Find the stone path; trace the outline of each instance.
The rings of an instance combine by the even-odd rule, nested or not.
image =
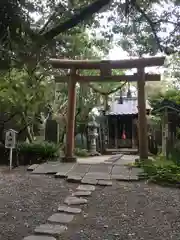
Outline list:
[[[110,180],[134,181],[139,179],[138,175],[142,173],[142,169],[136,168],[127,167],[127,163],[133,163],[139,157],[136,155],[127,155],[117,154],[119,155],[109,156],[101,156],[101,162],[103,157],[104,157],[104,162],[99,163],[98,157],[88,158],[88,164],[76,163],[72,163],[50,162],[39,165],[33,165],[28,168],[29,171],[32,171],[32,174],[54,174],[56,178],[66,178],[67,181],[72,182],[77,182],[85,184],[91,184],[95,185],[99,183],[101,185],[106,183],[107,180],[107,185],[111,185]],[[94,164],[90,164],[91,161]],[[98,162],[96,165],[95,162]]]
[[[79,185],[74,193],[72,193],[72,196],[67,196],[64,201],[64,205],[60,205],[56,213],[55,213],[47,219],[47,223],[37,226],[34,231],[34,234],[24,238],[23,240],[53,240],[60,239],[60,236],[68,229],[68,225],[74,220],[75,216],[75,215],[80,214],[82,210],[81,208],[83,205],[88,203],[88,200],[81,197],[82,196],[90,196],[93,190],[94,192],[95,188],[96,187],[89,185]],[[74,207],[75,205],[79,207]]]
[[[129,156],[121,155],[117,155],[112,157],[108,157],[103,163],[93,164],[84,164],[78,163],[74,164],[68,163],[52,162],[46,163],[39,165],[33,165],[28,168],[29,171],[32,171],[32,174],[54,174],[56,178],[66,178],[67,181],[75,182],[79,182],[80,184],[71,196],[67,196],[64,200],[63,205],[60,205],[54,214],[47,219],[46,223],[36,227],[34,231],[34,235],[29,236],[24,238],[23,240],[51,240],[60,239],[61,234],[62,234],[68,229],[68,225],[74,221],[76,215],[81,214],[82,211],[81,206],[88,204],[88,199],[92,193],[95,189],[95,185],[106,186],[112,186],[112,180],[121,180],[125,181],[138,180],[138,175],[142,170],[134,168],[129,168],[123,165],[134,161],[137,156],[127,155]]]

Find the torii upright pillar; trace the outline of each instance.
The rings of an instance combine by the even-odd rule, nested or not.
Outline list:
[[[138,78],[137,82],[138,94],[138,130],[139,148],[139,152],[140,160],[144,160],[148,159],[148,140],[147,127],[146,108],[145,89],[145,73],[144,68],[140,68],[142,69],[138,69]]]
[[[76,71],[75,69],[71,69],[69,82],[68,83],[68,109],[67,116],[66,135],[66,140],[65,155],[62,159],[63,162],[75,162],[76,160],[76,159],[74,155],[74,139],[75,121],[76,103]]]

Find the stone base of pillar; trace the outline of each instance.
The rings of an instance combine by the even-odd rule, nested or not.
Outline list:
[[[64,163],[76,162],[77,160],[77,158],[75,157],[71,157],[65,156],[61,158],[61,161]]]
[[[89,152],[89,156],[101,156],[101,154],[99,152],[95,151],[93,152]]]

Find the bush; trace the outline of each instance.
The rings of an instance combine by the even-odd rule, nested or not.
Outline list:
[[[88,157],[89,155],[88,151],[86,150],[88,149],[85,149],[75,148],[74,152],[75,156],[80,157]]]
[[[42,141],[44,142],[39,142],[25,143],[27,142],[19,143],[17,145],[17,150],[20,160],[20,164],[24,164],[24,165],[29,164],[39,163],[43,162],[47,160],[51,160],[59,156],[58,155],[59,146],[53,143]],[[23,160],[23,163],[22,162]]]
[[[145,161],[140,164],[139,165],[143,168],[145,173],[147,177],[151,182],[155,182],[161,184],[179,184],[180,182],[180,167],[171,160],[167,160],[162,157],[158,157],[155,161],[149,161],[146,163]]]
[[[172,160],[176,165],[180,165],[180,141],[178,140],[173,146],[170,152],[170,157]]]

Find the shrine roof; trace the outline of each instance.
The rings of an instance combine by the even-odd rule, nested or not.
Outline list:
[[[118,103],[118,99],[117,99],[113,101],[108,105],[110,105],[109,109],[106,113],[106,115],[134,115],[138,114],[138,102],[137,98],[123,98],[123,103],[121,104]],[[146,110],[150,110],[151,108],[149,103],[147,99],[146,101]]]

